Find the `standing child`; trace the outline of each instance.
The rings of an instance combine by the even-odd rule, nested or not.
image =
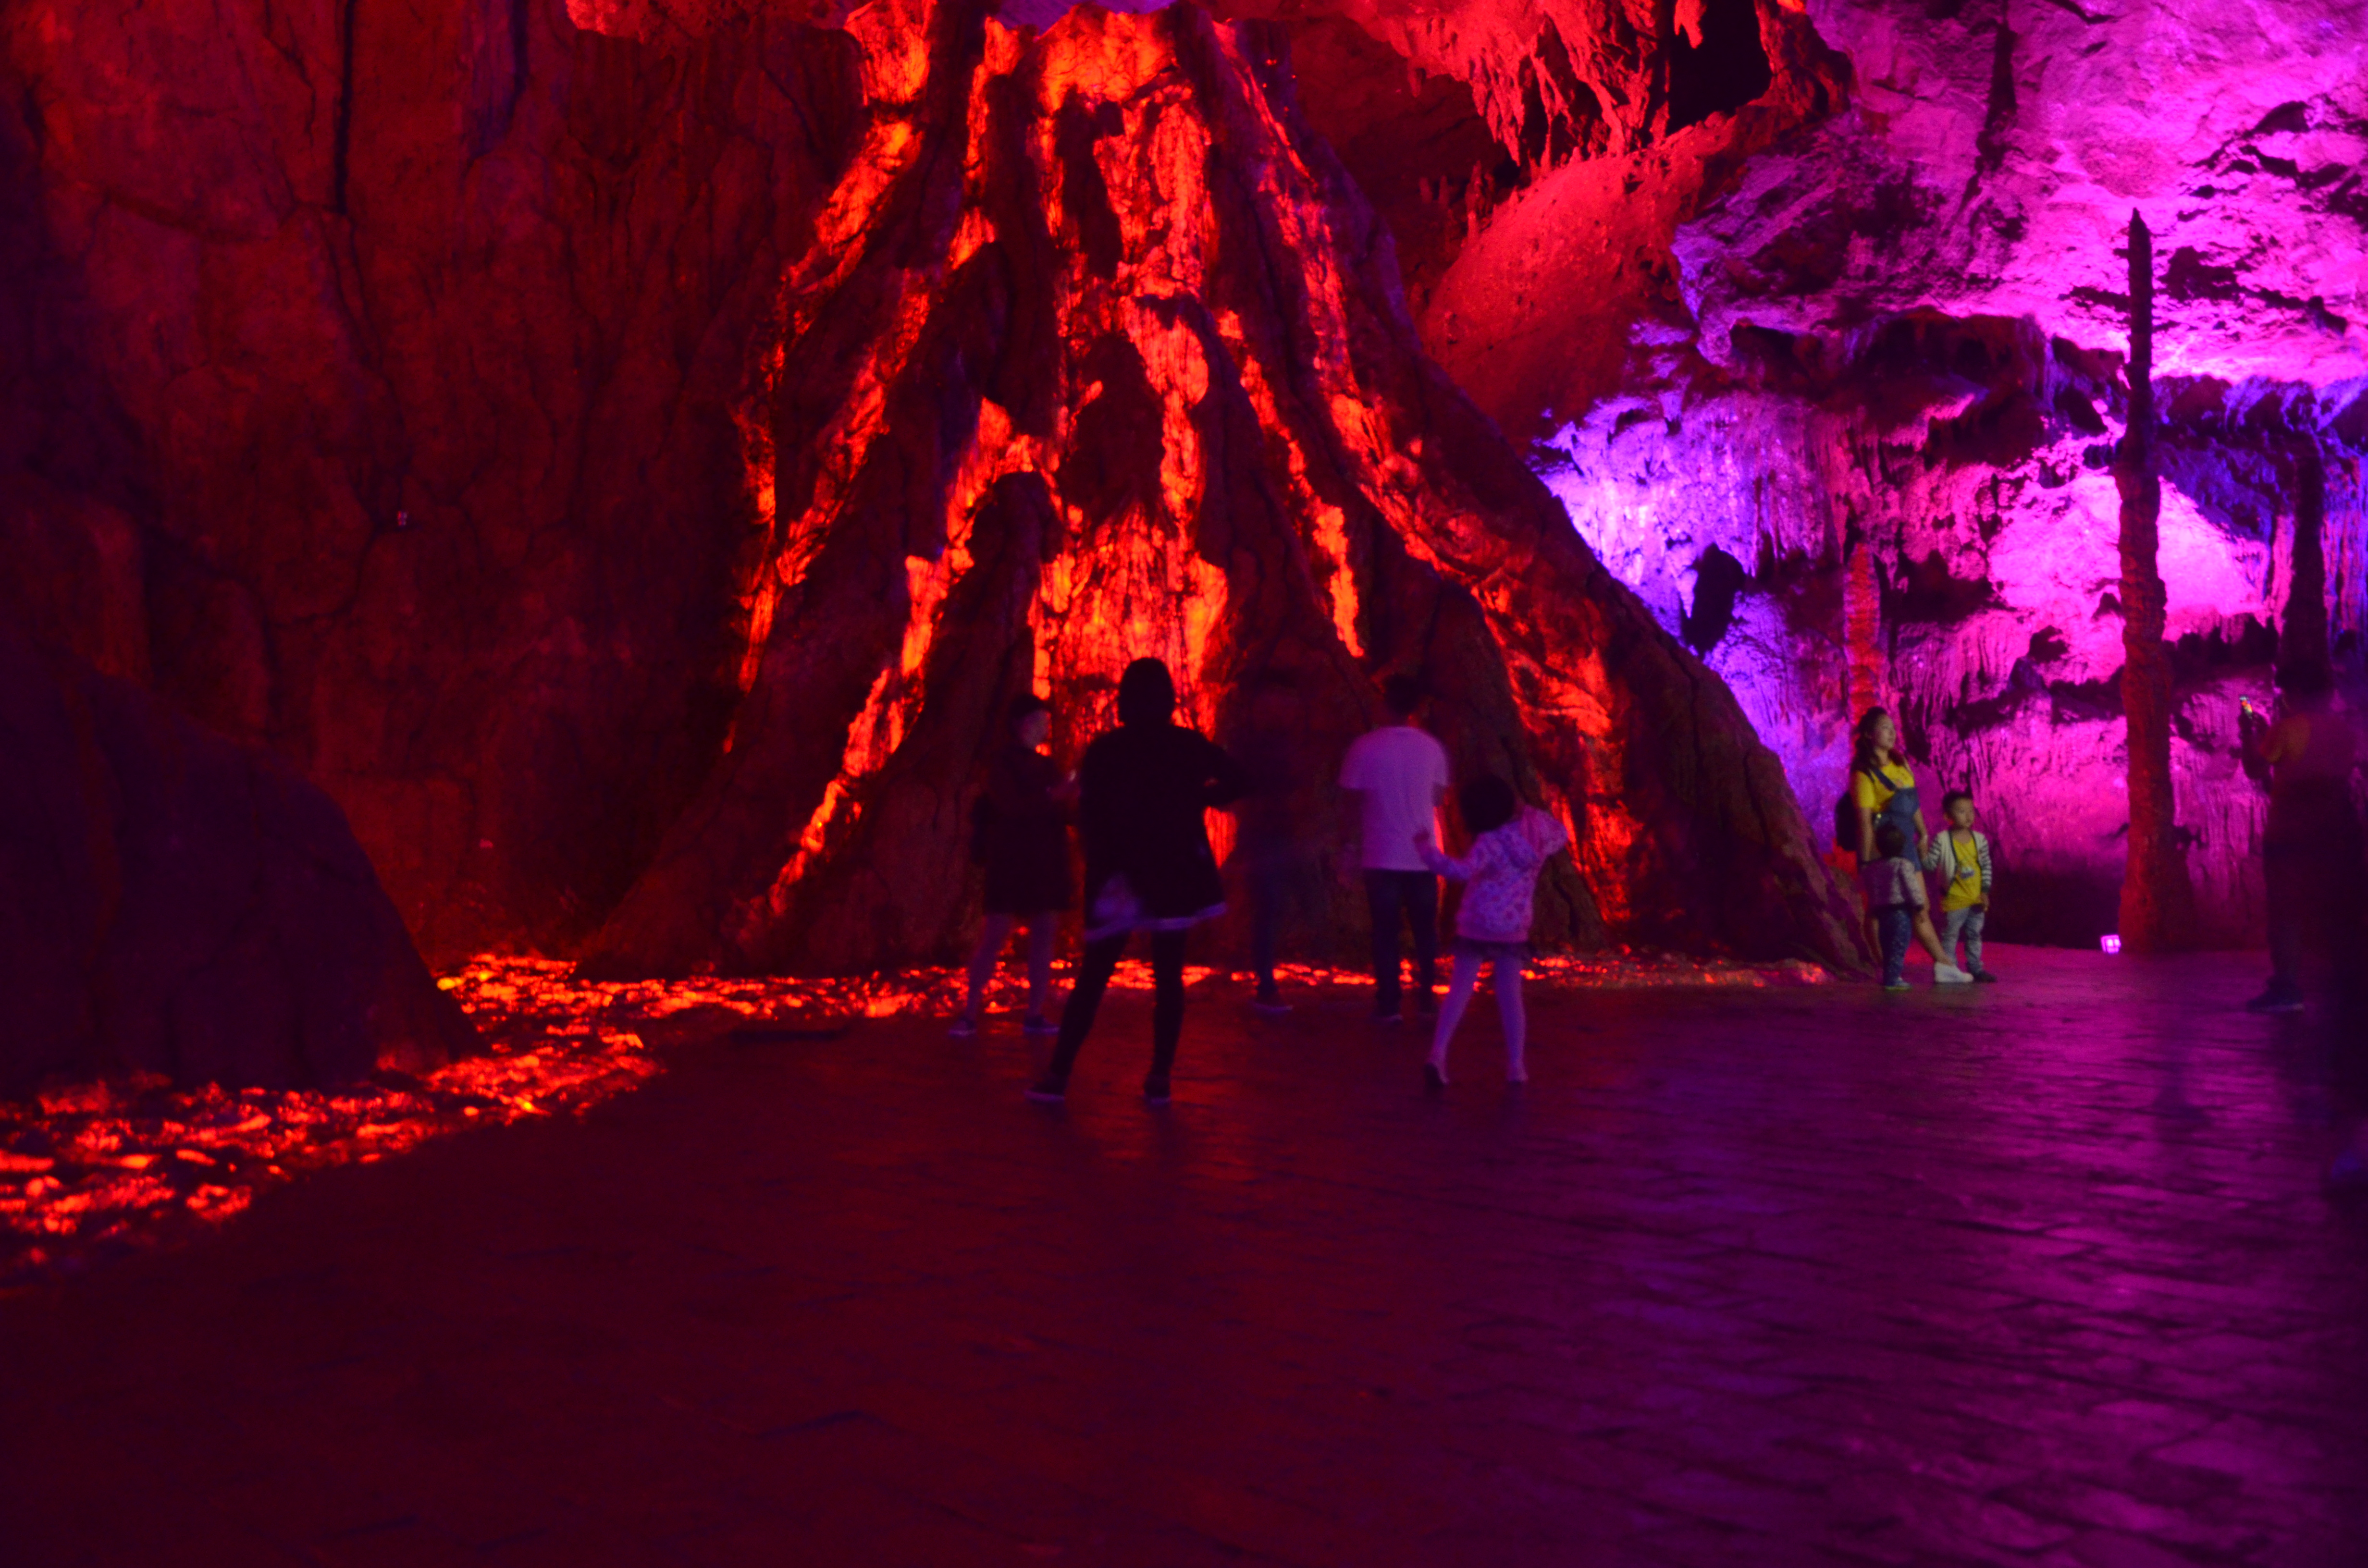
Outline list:
[[[1521,985],[1531,923],[1534,888],[1543,863],[1570,842],[1566,832],[1554,818],[1520,801],[1511,786],[1500,778],[1484,775],[1463,785],[1458,798],[1465,824],[1475,835],[1467,856],[1460,859],[1442,854],[1429,832],[1417,835],[1414,846],[1433,873],[1467,883],[1457,915],[1454,966],[1447,998],[1439,1014],[1425,1077],[1433,1090],[1445,1086],[1448,1048],[1476,985],[1481,963],[1488,962],[1506,1042],[1508,1084],[1526,1084],[1525,1050],[1526,1021]]]
[[[1907,835],[1896,824],[1886,822],[1875,826],[1873,833],[1874,858],[1861,862],[1861,874],[1869,913],[1876,923],[1884,964],[1884,985],[1888,992],[1910,989],[1905,975],[1906,958],[1918,916],[1928,909],[1928,897],[1921,870],[1907,856]]]
[[[1965,960],[1961,967],[1977,983],[1994,983],[1997,977],[1983,966],[1983,933],[1994,875],[1990,846],[1986,836],[1973,827],[1975,812],[1970,792],[1961,790],[1949,792],[1942,801],[1947,828],[1932,839],[1922,858],[1925,870],[1941,872],[1943,878],[1941,943],[1949,962],[1955,963],[1962,934]]]

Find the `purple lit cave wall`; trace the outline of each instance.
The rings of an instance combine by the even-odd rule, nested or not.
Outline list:
[[[2115,389],[2078,372],[2078,351],[2021,322],[1897,321],[1843,345],[1856,369],[1888,354],[1953,353],[1960,370],[1887,378],[1905,412],[1744,386],[1635,402],[1565,428],[1550,480],[1589,543],[1726,679],[1805,803],[1834,798],[1849,767],[1851,715],[1877,703],[1899,714],[1926,783],[1927,818],[1937,823],[1941,789],[1970,788],[2013,875],[1997,925],[2014,936],[2083,943],[2112,928],[2125,831],[2115,491],[2103,450],[2120,433]],[[2296,428],[2319,436],[2320,405],[2307,386],[2193,378],[2172,401],[2176,460],[2166,491],[2161,541],[2180,702],[2172,764],[2205,940],[2231,944],[2260,938],[2258,839],[2265,797],[2238,767],[2236,733],[2241,697],[2266,708],[2291,544],[2295,460],[2278,449]],[[2335,630],[2357,647],[2361,505],[2354,460],[2332,440],[2327,543],[2339,583]],[[1974,432],[1987,451],[1955,457],[1948,443],[1991,417],[2021,428]]]
[[[1845,779],[1850,716],[1877,702],[1898,711],[1935,820],[1941,788],[1970,787],[2010,872],[1993,934],[2087,944],[2113,926],[2126,831],[2116,489],[2109,468],[2127,415],[2127,223],[2135,210],[2157,235],[2157,396],[2163,415],[2161,552],[2178,687],[2172,769],[2205,942],[2259,941],[2260,793],[2237,766],[2238,699],[2266,699],[2294,568],[2296,509],[2322,506],[2328,611],[2340,675],[2360,672],[2368,355],[2368,78],[2360,62],[2368,14],[2355,5],[2149,6],[2103,15],[2066,5],[1815,3],[1758,13],[1776,83],[1755,103],[1634,147],[1532,172],[1460,248],[1424,305],[1431,347],[1517,437],[1603,562],[1731,685],[1815,824]]]

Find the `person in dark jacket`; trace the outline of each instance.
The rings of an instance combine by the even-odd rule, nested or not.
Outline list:
[[[1056,764],[1042,751],[1049,733],[1051,707],[1044,699],[1029,693],[1015,699],[1009,712],[1010,736],[991,765],[977,827],[976,851],[985,870],[985,926],[970,964],[965,1008],[949,1031],[956,1038],[973,1038],[978,1031],[985,989],[1017,922],[1028,932],[1029,1007],[1022,1028],[1030,1034],[1050,1034],[1051,964],[1059,914],[1073,899],[1065,807],[1073,790]]]
[[[1166,665],[1146,657],[1128,665],[1118,688],[1119,726],[1092,742],[1079,764],[1079,824],[1086,857],[1086,946],[1050,1066],[1028,1094],[1040,1102],[1058,1102],[1115,968],[1133,931],[1149,930],[1155,986],[1153,1063],[1143,1086],[1145,1099],[1166,1104],[1183,1015],[1185,937],[1190,926],[1224,913],[1224,888],[1206,832],[1204,811],[1239,799],[1249,782],[1233,758],[1214,743],[1172,721],[1177,694]]]
[[[1257,679],[1250,691],[1245,722],[1228,739],[1227,749],[1242,766],[1250,786],[1235,809],[1235,859],[1246,871],[1252,905],[1251,959],[1256,985],[1252,1009],[1263,1017],[1280,1017],[1292,1010],[1280,995],[1275,971],[1286,915],[1311,917],[1324,903],[1310,837],[1297,808],[1304,775],[1300,757],[1307,744],[1307,715],[1288,676],[1267,671]]]

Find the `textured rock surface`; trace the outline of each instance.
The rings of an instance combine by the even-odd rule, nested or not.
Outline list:
[[[1384,669],[1423,666],[1454,706],[1444,722],[1462,761],[1507,767],[1586,826],[1581,872],[1557,884],[1548,932],[1848,955],[1850,945],[1778,771],[1723,689],[1593,563],[1531,476],[1414,347],[1387,243],[1282,91],[1281,43],[1174,17],[1068,21],[1043,36],[886,0],[860,9],[455,1],[417,9],[20,6],[1,24],[0,240],[12,280],[0,317],[0,539],[16,613],[212,726],[290,756],[336,797],[432,954],[501,943],[594,949],[613,964],[856,964],[943,949],[962,925],[960,800],[996,699],[1040,676],[1069,709],[1060,744],[1076,746],[1126,653],[1167,652],[1210,723],[1243,676],[1281,669],[1313,699],[1306,808]],[[1582,124],[1572,67],[1530,128],[1517,64],[1467,96],[1547,161],[1671,112],[1634,105]],[[1471,155],[1470,115],[1447,103],[1440,136]]]
[[[2368,8],[2356,4],[2123,7],[1831,3],[1760,17],[1772,70],[1768,92],[1742,108],[1548,168],[1481,219],[1432,293],[1421,323],[1428,346],[1512,436],[1536,439],[1536,464],[1606,563],[1726,676],[1813,812],[1839,788],[1850,710],[1877,701],[1898,708],[1934,782],[1974,787],[2015,876],[1999,924],[2025,935],[2085,941],[2112,927],[2125,829],[2113,451],[2127,416],[2124,230],[2135,208],[2157,234],[2163,561],[2174,668],[2172,772],[2207,939],[2257,935],[2259,795],[2235,767],[2237,699],[2262,699],[2294,573],[2294,516],[2323,478],[2328,606],[2340,666],[2359,678],[2362,621],[2362,377],[2368,374]]]
[[[334,803],[270,755],[208,734],[146,692],[40,646],[4,619],[0,622],[0,1094],[17,1094],[47,1076],[131,1070],[166,1074],[177,1081],[296,1087],[347,1082],[383,1065],[416,1071],[466,1051],[474,1036],[463,1016],[437,988]]]
[[[854,90],[845,40],[744,17],[673,53],[577,30],[559,6],[461,1],[421,7],[27,4],[0,19],[0,592],[33,624],[221,731],[281,750],[337,798],[424,945],[447,956],[495,941],[562,942],[606,912],[702,774],[731,716],[734,569],[752,514],[735,408],[746,393],[750,341],[843,146]]]
[[[772,566],[752,584],[750,685],[727,756],[589,952],[600,967],[849,965],[948,951],[965,927],[962,799],[992,740],[986,717],[1032,678],[1056,700],[1055,749],[1070,756],[1101,722],[1119,668],[1146,652],[1171,661],[1194,722],[1224,731],[1252,682],[1287,680],[1309,712],[1297,769],[1310,836],[1328,836],[1326,783],[1349,739],[1375,721],[1374,672],[1421,671],[1461,770],[1498,768],[1581,827],[1578,876],[1554,876],[1540,932],[1548,940],[1623,937],[1848,956],[1855,943],[1778,772],[1726,693],[1591,560],[1516,454],[1418,355],[1381,230],[1292,108],[1267,37],[1178,6],[1144,18],[1079,9],[1038,36],[951,9],[853,17],[873,120],[829,210],[862,216],[792,265],[774,420]]]
[[[2099,349],[2125,346],[2123,235],[2134,206],[2154,228],[2168,278],[2157,373],[2335,385],[2368,372],[2368,266],[2361,238],[2368,215],[2368,8],[2355,0],[2124,8],[2110,14],[2041,3],[1946,7],[1820,0],[1808,12],[1820,35],[1851,61],[1855,96],[1846,111],[1754,161],[1714,210],[1677,241],[1688,294],[1709,358],[1730,363],[1734,326],[1835,334],[1908,309],[2033,319],[2044,333]]]

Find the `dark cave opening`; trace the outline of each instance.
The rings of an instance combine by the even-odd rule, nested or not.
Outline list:
[[[1737,597],[1750,584],[1750,576],[1737,559],[1714,544],[1704,551],[1696,562],[1696,582],[1691,608],[1683,618],[1681,630],[1686,643],[1699,653],[1706,654],[1721,642],[1732,624]]]
[[[1759,17],[1753,0],[1706,0],[1702,14],[1699,46],[1680,33],[1672,39],[1668,57],[1668,131],[1675,131],[1751,103],[1768,91],[1774,77],[1760,35]]]
[[[1930,551],[1920,559],[1902,559],[1896,577],[1886,582],[1883,592],[1885,621],[1895,625],[1911,621],[1948,624],[1960,621],[1998,602],[1996,585],[1987,578],[1964,579],[1954,576],[1938,551]]]

